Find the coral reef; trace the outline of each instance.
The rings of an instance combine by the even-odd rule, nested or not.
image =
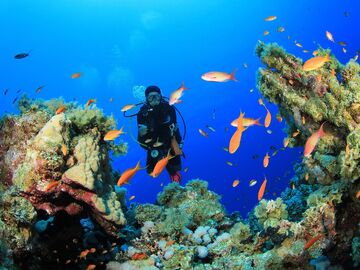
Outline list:
[[[330,268],[356,269],[359,265],[360,176],[360,88],[359,65],[353,60],[343,66],[329,50],[318,48],[318,55],[331,55],[331,60],[318,70],[306,71],[302,69],[303,61],[288,53],[276,44],[265,44],[261,42],[256,46],[256,53],[266,66],[258,70],[258,88],[266,99],[278,106],[282,117],[286,119],[289,147],[303,146],[309,137],[324,123],[325,135],[320,138],[314,151],[295,165],[295,176],[290,180],[292,188],[287,188],[280,197],[273,200],[261,200],[245,220],[235,213],[228,215],[219,201],[221,196],[209,190],[207,181],[195,179],[182,186],[176,183],[169,184],[159,193],[155,204],[142,204],[132,203],[128,209],[125,205],[125,190],[113,187],[115,176],[110,164],[109,151],[126,153],[126,144],[105,143],[102,139],[104,134],[115,126],[113,118],[104,116],[96,106],[79,107],[75,104],[56,99],[48,102],[32,101],[24,97],[19,103],[21,114],[17,116],[9,115],[1,119],[0,144],[1,191],[0,204],[4,211],[0,212],[0,254],[3,265],[12,265],[22,255],[32,256],[39,266],[41,259],[49,261],[56,254],[56,270],[66,265],[71,269],[85,269],[88,264],[103,267],[107,262],[107,269],[243,269],[315,269]],[[65,241],[64,254],[60,254],[55,247],[59,240]],[[53,114],[60,105],[66,108],[65,113]],[[35,247],[42,251],[34,257],[30,250]],[[300,132],[298,136],[291,136],[296,131]]]

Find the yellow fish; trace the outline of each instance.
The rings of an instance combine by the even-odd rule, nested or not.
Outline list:
[[[104,137],[104,141],[109,141],[113,140],[122,134],[125,134],[125,132],[123,132],[123,128],[122,126],[120,130],[112,130],[106,133]]]
[[[188,90],[189,88],[188,89],[185,85],[183,81],[181,87],[174,91],[170,96],[169,101],[169,105],[173,105],[181,102],[180,98],[183,96],[183,92],[184,90]]]
[[[273,16],[269,16],[264,19],[266,21],[273,21],[277,19],[277,16],[271,15]]]
[[[74,72],[71,76],[72,79],[75,79],[80,77],[81,75],[81,73],[79,72],[75,73]]]
[[[239,185],[240,181],[237,179],[233,181],[232,186],[233,187],[235,187]]]
[[[329,55],[325,55],[327,56],[318,56],[311,58],[305,62],[302,68],[303,71],[310,71],[315,70],[320,68],[327,62],[331,61],[331,59]]]
[[[246,127],[247,127],[255,125],[261,126],[263,125],[259,122],[260,118],[255,119],[249,118],[243,118],[243,126]],[[236,127],[237,127],[237,120],[239,119],[236,119],[231,122],[231,126]]]
[[[91,105],[91,104],[96,102],[96,99],[89,99],[86,104],[87,107]]]
[[[121,112],[123,112],[127,111],[131,109],[136,105],[134,104],[130,104],[123,106],[123,108],[121,110]]]
[[[328,31],[326,31],[326,36],[328,40],[333,42],[334,43],[335,43],[332,33]]]
[[[234,75],[237,69],[238,68],[235,68],[232,73],[228,74],[228,73],[216,71],[208,72],[202,75],[201,78],[206,81],[217,82],[226,82],[231,80],[236,81],[237,81]]]
[[[257,182],[255,179],[252,179],[249,183],[249,185],[250,187],[255,185]]]

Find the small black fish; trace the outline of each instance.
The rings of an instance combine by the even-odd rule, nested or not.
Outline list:
[[[19,89],[16,93],[16,94],[20,93],[21,89]]]
[[[256,154],[252,156],[253,159],[257,159],[259,156]]]
[[[274,151],[275,149],[276,151],[276,147],[272,145],[271,147],[270,145],[270,149]]]
[[[30,51],[27,53],[20,53],[15,55],[14,58],[17,59],[21,59],[25,58],[29,56]]]
[[[35,92],[38,93],[40,93],[44,87],[43,85],[41,86],[39,86],[36,90]]]
[[[18,99],[18,97],[16,97],[13,101],[12,103],[14,104]]]
[[[6,95],[8,93],[8,89],[5,89],[4,91],[4,95]]]
[[[344,14],[345,17],[349,17],[349,12],[345,11]]]

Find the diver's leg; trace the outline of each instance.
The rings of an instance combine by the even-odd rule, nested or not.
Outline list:
[[[181,179],[181,173],[180,175],[181,165],[181,157],[179,156],[177,156],[168,161],[166,168],[170,176],[170,180],[173,182],[175,182],[180,183]]]

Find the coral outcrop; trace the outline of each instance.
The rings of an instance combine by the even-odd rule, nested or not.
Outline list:
[[[4,193],[1,197],[1,237],[13,251],[23,251],[32,237],[32,225],[36,220],[37,214],[54,216],[61,211],[71,216],[78,216],[82,214],[88,214],[101,225],[104,230],[115,236],[117,228],[123,226],[126,222],[121,205],[113,189],[115,181],[110,163],[109,152],[116,143],[108,143],[102,140],[105,133],[115,127],[115,121],[110,117],[106,117],[96,106],[82,108],[76,107],[73,103],[67,104],[58,99],[51,102],[32,101],[25,97],[19,101],[20,115],[7,115],[1,119],[0,146],[1,189]],[[57,106],[63,106],[67,109],[63,113],[55,114]],[[126,143],[121,144],[122,153],[126,154]]]

